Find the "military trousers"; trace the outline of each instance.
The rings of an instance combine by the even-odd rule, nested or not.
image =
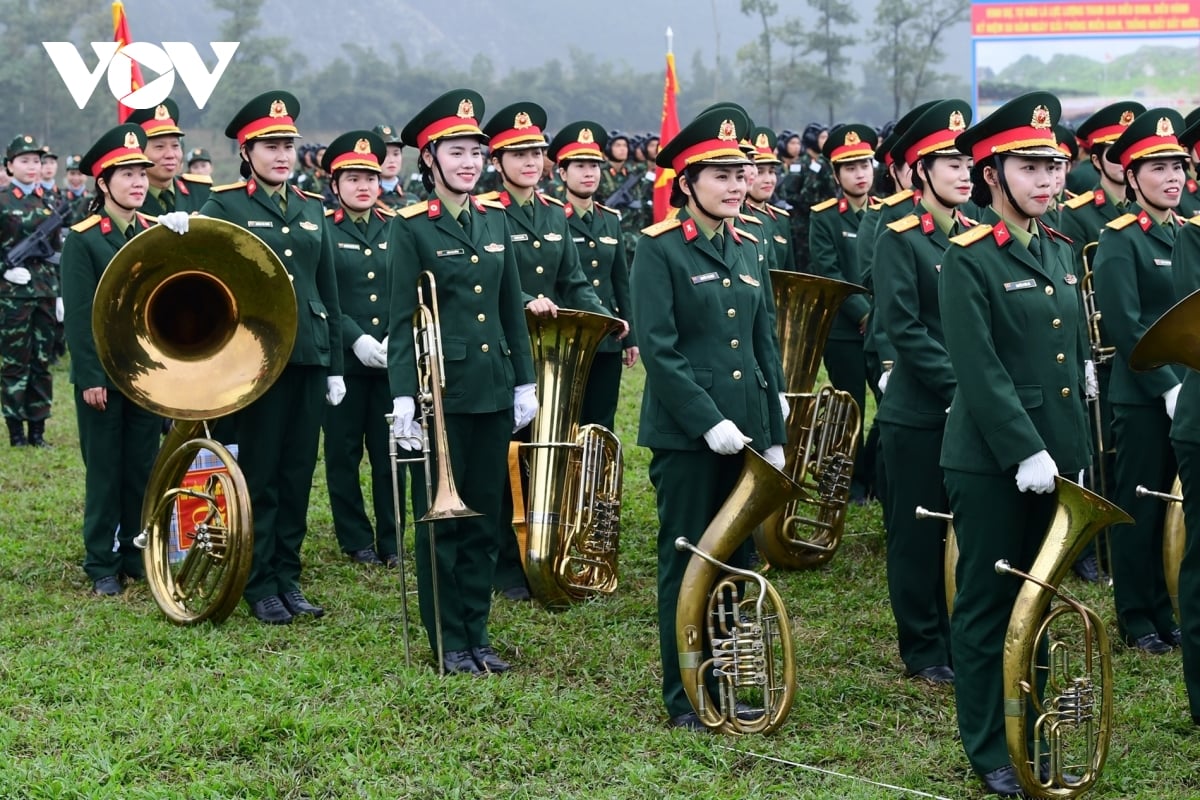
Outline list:
[[[596,423],[614,431],[615,419],[623,368],[621,351],[615,352],[598,352],[593,361],[585,390],[580,416],[580,424]]]
[[[55,298],[2,298],[0,302],[0,404],[5,419],[37,421],[45,420],[50,416],[53,391],[52,379],[49,369],[53,354],[55,323]]]
[[[372,548],[382,557],[397,554],[397,523],[392,495],[391,465],[388,447],[389,433],[385,417],[392,412],[392,402],[386,370],[380,369],[377,374],[344,376],[346,396],[338,406],[327,406],[324,410],[324,455],[327,483],[335,532],[340,547],[346,553]],[[365,448],[370,465],[371,491],[374,525],[367,514],[358,471]],[[400,513],[404,514],[406,506],[405,477],[407,471],[401,464],[397,470]],[[399,526],[403,530],[403,516]]]
[[[1179,601],[1181,622],[1183,674],[1192,718],[1200,718],[1200,443],[1186,442],[1177,439],[1172,441],[1178,461],[1179,473],[1183,490],[1183,507],[1187,531],[1186,542],[1179,575]]]
[[[880,429],[882,461],[890,466],[887,473],[892,476],[883,505],[887,540],[887,575],[890,600],[897,627],[899,651],[907,672],[911,674],[932,666],[951,664],[949,619],[945,595],[945,537],[948,525],[940,519],[917,520],[913,512],[918,505],[934,511],[949,511],[949,505],[939,460],[944,428],[923,429],[882,422],[874,426]]]
[[[521,548],[513,522],[514,512],[514,501],[511,483],[514,473],[506,458],[506,477],[503,481],[503,490],[501,494],[496,562],[493,577],[493,587],[497,592],[518,588],[528,588]],[[529,490],[529,477],[527,471],[527,451],[518,454],[519,468],[515,471],[522,483],[521,495],[528,504]],[[511,435],[512,442],[529,443],[531,434],[531,425]]]
[[[1111,499],[1134,518],[1134,524],[1119,527],[1112,532],[1110,542],[1113,561],[1111,568],[1119,631],[1128,639],[1135,639],[1150,633],[1168,634],[1176,627],[1165,581],[1162,559],[1163,545],[1162,531],[1166,510],[1164,502],[1153,497],[1137,498],[1136,486],[1140,484],[1157,491],[1169,492],[1177,472],[1174,453],[1169,440],[1170,420],[1162,403],[1144,406],[1113,404],[1113,435],[1116,448],[1116,475]]]
[[[499,530],[510,530],[510,520],[501,520],[501,497],[506,484],[507,454],[513,423],[513,409],[477,414],[445,414],[445,430],[452,474],[463,503],[481,515],[416,525],[416,556],[420,614],[433,653],[437,653],[437,625],[439,616],[444,650],[449,651],[485,646],[490,643],[487,625],[491,604],[491,590],[496,561]],[[429,508],[425,483],[416,481],[412,487],[413,515],[420,519]],[[436,570],[438,609],[434,607],[434,575]],[[436,557],[431,554],[431,536]],[[437,473],[435,452],[433,475]]]
[[[83,526],[84,570],[91,580],[122,574],[132,578],[141,578],[144,574],[142,552],[131,543],[142,529],[142,505],[153,464],[159,449],[161,418],[139,407],[114,388],[108,388],[105,411],[96,410],[83,401],[83,387],[75,387],[75,403],[81,453],[86,470]]]

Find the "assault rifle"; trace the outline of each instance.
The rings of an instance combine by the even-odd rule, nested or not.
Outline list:
[[[604,201],[604,205],[619,210],[637,210],[641,208],[642,204],[640,200],[634,198],[631,190],[634,185],[641,179],[642,175],[636,171],[631,171],[631,173],[617,190]]]
[[[35,230],[7,251],[2,259],[6,269],[22,267],[31,261],[46,261],[52,264],[58,264],[59,253],[55,251],[53,244],[54,238],[65,222],[71,209],[70,200],[64,200],[46,219],[41,222]]]

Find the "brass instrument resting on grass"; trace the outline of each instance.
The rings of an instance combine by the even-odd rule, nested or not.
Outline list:
[[[791,709],[796,688],[795,660],[788,614],[775,588],[758,572],[734,568],[725,563],[755,527],[783,503],[796,500],[804,490],[749,447],[744,448],[744,465],[734,488],[695,546],[682,536],[674,544],[679,551],[692,553],[679,589],[676,618],[676,636],[683,687],[702,724],[728,734],[771,733],[783,723]],[[710,695],[705,679],[711,673],[716,678],[717,698]]]
[[[263,395],[287,365],[298,329],[296,299],[285,267],[269,247],[256,236],[237,225],[217,219],[192,217],[184,238],[159,226],[137,235],[117,253],[101,277],[94,297],[92,322],[97,354],[108,376],[131,401],[148,410],[177,420],[159,452],[147,487],[142,514],[143,530],[133,543],[142,548],[148,585],[156,603],[173,623],[182,625],[223,621],[239,603],[249,572],[253,546],[252,516],[248,488],[234,458],[226,448],[210,438],[204,421],[233,413]],[[195,456],[207,452],[216,466],[201,486],[182,485]],[[179,533],[193,537],[181,559],[171,542],[172,515],[178,518]],[[192,508],[190,516],[179,512],[184,503]]]
[[[526,311],[537,382],[538,411],[530,428],[530,442],[519,446],[519,454],[528,456],[529,482],[527,503],[521,503],[525,495],[514,479],[514,523],[525,572],[532,595],[547,607],[560,607],[591,596],[614,593],[618,582],[618,560],[623,462],[620,440],[603,425],[578,425],[590,368],[600,344],[622,326],[615,318],[593,312],[559,309],[556,317],[535,315]]]
[[[1108,751],[1113,703],[1111,651],[1104,623],[1095,612],[1073,599],[1060,594],[1057,588],[1089,541],[1104,527],[1133,521],[1124,511],[1075,483],[1056,476],[1057,509],[1030,572],[1018,571],[1003,559],[995,563],[997,573],[1014,575],[1025,580],[1016,598],[1005,637],[1003,653],[1003,692],[1007,749],[1021,787],[1029,797],[1076,798],[1092,789],[1103,767]],[[1040,644],[1050,639],[1046,663],[1039,661]],[[1064,602],[1051,608],[1055,596]],[[1073,630],[1063,630],[1074,620]]]
[[[837,311],[846,297],[866,290],[860,286],[808,274],[772,270],[770,274],[775,298],[777,324],[786,394],[791,408],[786,424],[785,474],[802,487],[799,495],[770,516],[754,535],[759,552],[771,566],[788,569],[814,569],[832,558],[841,541],[861,424],[861,411],[849,393],[826,385],[813,392],[821,357]]]

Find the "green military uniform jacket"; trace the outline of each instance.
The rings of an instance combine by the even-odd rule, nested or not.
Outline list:
[[[325,222],[323,205],[319,199],[292,186],[283,187],[288,194],[286,211],[282,211],[269,193],[253,179],[214,188],[201,210],[201,214],[235,223],[261,238],[282,261],[291,279],[296,298],[298,317],[297,334],[289,364],[327,367],[329,376],[341,376],[344,369],[343,345],[332,236]]]
[[[343,209],[326,211],[326,216],[333,242],[339,297],[343,358],[346,375],[367,375],[382,374],[380,369],[367,367],[353,354],[352,347],[360,336],[368,335],[382,342],[389,332],[389,308],[391,292],[387,259],[388,224],[395,214],[377,208],[368,213],[366,232],[362,231]]]
[[[1128,355],[1149,326],[1174,304],[1175,292],[1172,265],[1172,253],[1177,225],[1174,215],[1168,223],[1172,229],[1156,223],[1136,202],[1126,207],[1130,212],[1109,223],[1100,235],[1093,270],[1097,306],[1105,323],[1105,336],[1116,349],[1109,386],[1109,399],[1114,404],[1137,405],[1161,405],[1164,393],[1181,382],[1185,371],[1180,365],[1166,365],[1147,372],[1134,372],[1128,365]]]
[[[853,210],[846,198],[833,198],[812,207],[809,228],[810,269],[813,274],[855,284],[861,284],[862,278],[858,271],[858,230],[861,215]],[[848,296],[839,309],[829,336],[830,340],[863,341],[860,326],[870,311],[870,300],[861,293]]]
[[[85,186],[78,194],[68,189],[63,191],[62,196],[68,199],[70,206],[70,216],[68,220],[68,225],[73,225],[86,219],[90,216],[87,211],[90,204],[94,197],[93,191]]]
[[[1179,231],[1176,237],[1171,256],[1173,264],[1172,268],[1175,294],[1180,300],[1200,289],[1200,215],[1192,218]],[[1170,435],[1173,440],[1200,445],[1200,374],[1194,370],[1188,369],[1183,380],[1183,385],[1178,398]]]
[[[956,372],[957,387],[947,420],[941,459],[942,468],[974,473],[997,474],[1014,468],[1021,460],[1046,449],[1062,474],[1077,472],[1089,462],[1089,429],[1085,406],[1084,363],[1090,353],[1076,269],[1063,236],[1039,224],[1040,259],[1019,242],[990,207],[978,226],[954,238],[943,257],[939,289],[939,303],[947,349]]]
[[[515,387],[536,382],[519,275],[503,206],[471,198],[472,228],[470,234],[447,213],[437,198],[404,208],[392,222],[388,240],[392,286],[388,371],[393,396],[416,396],[418,387],[411,323],[417,306],[417,276],[426,269],[434,274],[440,311],[445,374],[444,407],[447,413],[489,413],[512,408]]]
[[[379,197],[376,202],[376,206],[385,211],[395,211],[417,201],[405,194],[403,187],[398,177],[395,184],[391,189],[381,186],[381,192]]]
[[[1109,197],[1104,189],[1098,187],[1078,195],[1065,202],[1060,210],[1059,219],[1060,230],[1070,239],[1075,263],[1082,276],[1082,255],[1084,247],[1089,243],[1098,241],[1100,233],[1107,223],[1120,216],[1125,212],[1125,199]]]
[[[515,255],[525,305],[534,299],[548,298],[561,307],[607,315],[611,313],[600,301],[592,285],[584,275],[577,249],[573,243],[562,204],[535,192],[529,204],[521,207],[506,190],[478,196],[480,200],[498,203],[508,217],[509,247]]]
[[[1200,213],[1200,182],[1193,178],[1189,178],[1185,183],[1184,191],[1182,192],[1180,202],[1176,210],[1178,214],[1186,219]]]
[[[1076,195],[1084,193],[1090,188],[1096,186],[1100,179],[1099,173],[1091,161],[1089,157],[1074,164],[1068,173],[1066,181],[1066,189]]]
[[[175,211],[182,211],[190,214],[199,212],[208,198],[212,187],[211,176],[186,173],[174,178],[172,182],[174,195]],[[153,218],[168,212],[158,196],[148,190],[141,211]]]
[[[585,277],[589,279],[596,296],[607,312],[628,322],[632,315],[630,297],[628,264],[621,237],[620,214],[613,209],[594,202],[590,220],[586,222],[569,203],[564,207],[569,233],[577,251]],[[621,341],[609,336],[600,346],[599,352],[615,352],[637,345],[632,325],[629,332]]]
[[[762,208],[746,203],[747,211],[761,221],[764,227],[764,241],[772,254],[772,264],[771,268],[790,271],[797,271],[796,257],[792,245],[791,235],[790,214],[785,210],[766,203]]]
[[[52,214],[54,207],[54,198],[39,185],[27,194],[14,183],[0,191],[0,252],[4,252],[18,244],[35,231],[44,220]],[[22,286],[0,279],[0,299],[30,300],[36,298],[53,298],[61,295],[59,267],[47,261],[30,260],[24,264],[31,274],[31,280]],[[50,238],[57,250],[57,234]]]
[[[675,218],[645,229],[631,274],[635,324],[646,375],[638,437],[640,446],[676,450],[705,450],[703,434],[724,419],[732,420],[758,450],[785,442],[784,422],[778,400],[780,365],[766,362],[777,359],[772,321],[768,316],[762,282],[756,277],[757,252],[751,236],[727,225],[723,236],[729,237],[722,255],[703,234],[685,209]]]
[[[938,294],[942,257],[950,243],[949,237],[936,223],[931,213],[922,208],[920,214],[915,213],[887,225],[878,239],[877,247],[888,256],[878,260],[874,274],[877,320],[895,350],[896,360],[876,415],[876,420],[923,429],[940,429],[946,424],[946,412],[953,400],[957,381],[945,344]]]
[[[73,226],[63,245],[62,263],[63,271],[64,330],[71,355],[69,377],[73,385],[83,388],[105,387],[111,389],[116,388],[101,366],[92,332],[92,309],[95,292],[102,275],[115,255],[127,241],[121,228],[103,211]],[[151,226],[152,220],[141,214],[136,214],[131,224],[137,233]]]
[[[873,274],[878,238],[888,224],[917,211],[921,193],[913,190],[901,190],[868,205],[859,226],[857,252],[859,277],[871,296],[873,312],[875,308]],[[888,341],[884,326],[877,313],[872,313],[868,323],[864,352],[874,353],[879,362],[894,362],[897,357],[895,349]]]

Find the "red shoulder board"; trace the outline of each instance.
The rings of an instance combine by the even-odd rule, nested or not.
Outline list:
[[[177,177],[174,181],[176,189],[183,195],[191,195],[187,187],[185,182],[178,178]]]
[[[740,244],[742,240],[738,234],[736,229],[731,222],[727,222],[726,227],[727,227],[728,235],[730,235],[734,242]]]
[[[107,234],[111,232],[113,228],[112,221],[108,216],[101,218],[99,226],[102,233]]]
[[[574,207],[569,202],[565,206],[564,211],[566,218],[571,219],[574,215]]]
[[[1050,237],[1060,240],[1068,244],[1073,244],[1073,240],[1060,231],[1047,225],[1039,220],[1038,224],[1042,230],[1046,232]]]
[[[436,219],[440,217],[442,212],[442,207],[439,199],[430,199],[428,202],[428,210],[427,214],[430,219]]]
[[[344,210],[339,208],[335,212],[333,216],[333,221],[335,224],[341,222],[344,217]]]
[[[1096,189],[1094,192],[1094,206],[1101,207],[1106,204],[1106,196],[1103,189]]]
[[[512,205],[512,200],[509,191],[505,190],[498,193],[497,199],[506,209]]]
[[[1011,239],[1011,235],[1003,221],[999,221],[992,229],[992,235],[996,243],[999,247],[1003,247],[1008,244]]]
[[[249,196],[253,196],[257,189],[257,185],[256,180],[252,178],[247,181],[246,187],[247,195]]]
[[[1152,226],[1155,223],[1143,209],[1139,214],[1137,218],[1138,223],[1143,231],[1149,231]]]
[[[921,222],[922,232],[926,235],[930,235],[935,228],[935,223],[931,213],[927,212],[920,217]]]
[[[848,200],[844,196],[838,200],[838,209],[839,213],[844,213],[848,210],[849,206]]]
[[[697,238],[699,234],[696,223],[693,219],[689,218],[682,222],[682,229],[685,241],[690,242]]]
[[[40,198],[44,197],[44,191],[41,185],[37,185],[34,191],[35,195]]]
[[[19,187],[14,185],[12,188],[12,193],[15,199],[21,199],[24,197],[24,193]]]

